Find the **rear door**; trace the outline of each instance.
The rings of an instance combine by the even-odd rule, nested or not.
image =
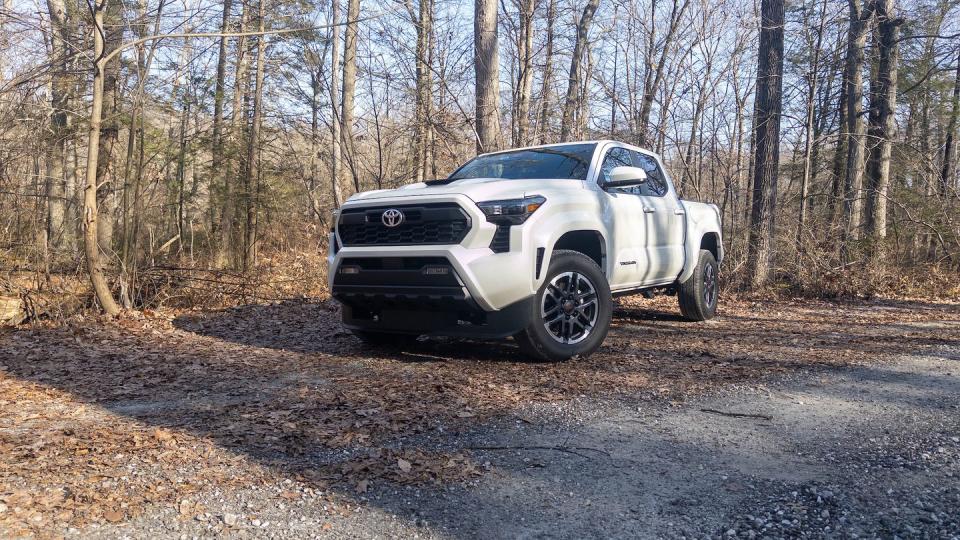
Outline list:
[[[646,236],[645,254],[649,265],[648,282],[657,283],[675,279],[682,271],[684,260],[684,210],[655,156],[634,150],[629,150],[633,166],[643,168],[647,174],[647,181],[638,188],[638,198],[642,205],[645,218],[644,225],[649,232]]]

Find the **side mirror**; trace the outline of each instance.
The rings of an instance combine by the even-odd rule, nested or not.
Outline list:
[[[602,183],[602,187],[606,188],[611,187],[633,187],[645,183],[647,179],[647,175],[644,169],[638,167],[626,166],[619,166],[613,168],[609,174],[608,179]]]

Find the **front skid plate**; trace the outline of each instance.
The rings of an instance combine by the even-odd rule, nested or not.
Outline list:
[[[478,311],[469,315],[478,315],[483,319],[480,324],[468,323],[461,318],[462,313],[454,311],[405,309],[381,309],[376,318],[363,316],[354,306],[342,304],[343,322],[347,328],[360,330],[440,336],[488,338],[501,338],[514,335],[529,325],[533,314],[534,296],[530,296],[498,311],[488,312]]]

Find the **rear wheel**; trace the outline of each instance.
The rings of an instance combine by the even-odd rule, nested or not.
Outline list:
[[[719,289],[718,270],[718,264],[712,253],[707,250],[700,250],[698,262],[693,274],[690,278],[680,285],[678,292],[679,307],[683,316],[687,319],[693,321],[701,321],[713,318],[716,313]]]
[[[544,283],[536,294],[529,326],[515,336],[522,351],[534,359],[544,361],[561,361],[576,355],[587,356],[599,348],[609,329],[612,312],[612,300],[609,286],[599,267],[592,259],[578,252],[562,250],[553,253]]]

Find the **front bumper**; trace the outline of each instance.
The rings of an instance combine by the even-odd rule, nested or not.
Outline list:
[[[496,253],[490,248],[496,229],[470,199],[459,194],[429,199],[417,198],[417,204],[455,202],[469,215],[472,226],[460,243],[449,245],[399,245],[349,246],[331,250],[329,257],[329,283],[333,296],[344,305],[344,323],[351,328],[444,335],[461,335],[499,337],[513,334],[526,326],[530,317],[532,299],[536,290],[536,249],[523,249],[522,227],[511,227],[510,252]],[[338,238],[331,233],[331,245],[337,245]]]
[[[500,310],[488,311],[480,307],[449,260],[443,257],[343,257],[333,279],[332,294],[343,306],[343,321],[348,328],[390,332],[405,332],[439,335],[457,335],[498,338],[515,334],[528,325],[532,311],[532,296],[518,301]]]

